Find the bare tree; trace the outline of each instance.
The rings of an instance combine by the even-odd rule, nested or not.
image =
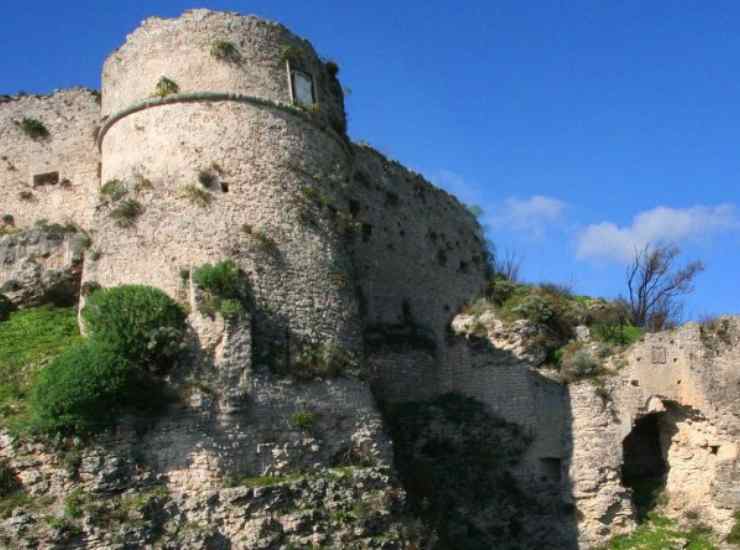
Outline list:
[[[629,303],[632,324],[651,330],[660,330],[675,325],[681,314],[683,306],[680,297],[694,292],[694,279],[705,267],[702,261],[692,261],[680,269],[675,266],[676,260],[680,253],[680,248],[673,244],[648,244],[641,249],[636,249],[631,263],[627,270],[626,276],[629,293]]]
[[[509,248],[506,249],[500,254],[493,243],[489,243],[489,247],[491,254],[491,268],[493,272],[494,278],[502,278],[514,282],[519,282],[521,267],[523,260],[523,256],[518,253],[514,250]]]

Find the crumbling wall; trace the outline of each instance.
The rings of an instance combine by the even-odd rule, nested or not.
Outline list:
[[[692,517],[709,525],[721,535],[727,534],[733,524],[732,515],[740,506],[740,470],[738,466],[738,435],[740,431],[740,370],[736,367],[740,362],[740,320],[728,317],[703,325],[692,323],[671,331],[647,335],[625,353],[626,365],[600,389],[587,382],[570,385],[568,398],[572,425],[569,466],[569,480],[572,496],[581,518],[580,529],[582,540],[595,544],[633,525],[634,510],[631,493],[621,484],[620,471],[624,461],[622,444],[639,419],[649,414],[658,414],[661,446],[668,469],[665,484],[665,512],[682,521]]]
[[[100,122],[99,94],[88,89],[76,88],[56,92],[48,96],[0,96],[0,216],[12,216],[14,225],[18,227],[30,226],[37,220],[45,219],[54,223],[74,223],[86,228],[90,227],[94,204],[92,200],[98,181],[99,154],[95,145],[96,132]],[[32,137],[22,130],[23,118],[36,120],[44,126],[49,135]]]

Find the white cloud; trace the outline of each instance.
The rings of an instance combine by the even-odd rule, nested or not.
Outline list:
[[[581,259],[604,259],[628,263],[633,256],[635,249],[639,249],[652,242],[679,242],[708,236],[709,234],[739,228],[740,222],[733,204],[722,204],[717,206],[698,206],[682,209],[675,209],[661,206],[638,214],[634,217],[630,226],[620,227],[610,222],[604,222],[587,226],[578,237],[577,248],[577,256]]]
[[[526,199],[520,199],[516,197],[510,197],[505,200],[503,205],[498,208],[488,220],[492,227],[499,227],[527,233],[531,236],[538,237],[542,235],[547,227],[562,221],[567,204],[559,199],[540,195],[535,195]]]

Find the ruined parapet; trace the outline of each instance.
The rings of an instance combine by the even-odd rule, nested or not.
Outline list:
[[[103,112],[106,120],[99,136],[102,154],[103,203],[96,213],[98,262],[87,262],[85,278],[107,286],[131,282],[156,286],[176,297],[188,280],[181,275],[206,262],[233,259],[250,280],[259,361],[277,360],[304,340],[358,349],[359,331],[350,262],[345,250],[337,194],[350,172],[351,160],[343,134],[343,101],[337,81],[308,43],[277,24],[235,14],[194,10],[176,19],[148,18],[106,62],[103,73]],[[272,355],[265,344],[265,332],[282,343]]]
[[[100,117],[99,95],[92,90],[76,88],[56,92],[48,96],[28,95],[0,96],[0,215],[20,228],[29,226],[41,219],[54,223],[73,222],[88,229],[92,218],[92,201],[98,182],[99,155],[95,143]],[[0,225],[9,225],[4,221]]]

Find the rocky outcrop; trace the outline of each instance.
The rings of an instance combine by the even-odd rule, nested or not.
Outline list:
[[[30,229],[16,232],[0,237],[0,293],[5,295],[17,307],[30,307],[50,303],[60,305],[74,305],[79,299],[83,256],[90,239],[75,226],[52,225],[41,223]]]

